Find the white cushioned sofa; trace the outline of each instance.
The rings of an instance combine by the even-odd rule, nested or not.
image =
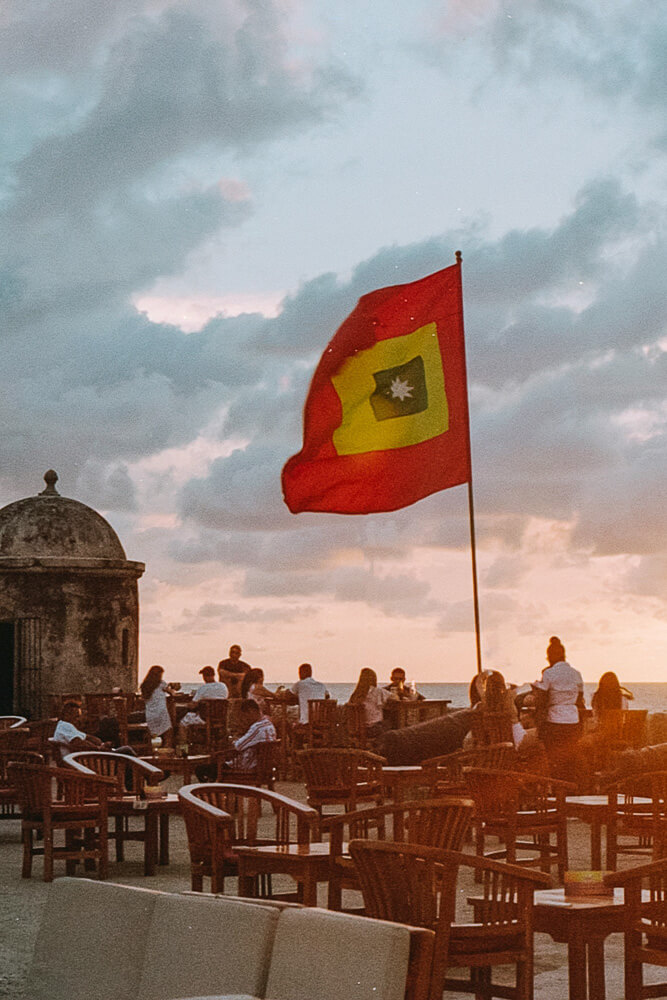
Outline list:
[[[387,922],[314,908],[276,906],[259,901],[194,893],[175,894],[79,878],[62,878],[52,882],[37,937],[26,992],[28,1000],[226,1000],[230,997],[257,1000],[425,1000],[433,943],[431,932]]]

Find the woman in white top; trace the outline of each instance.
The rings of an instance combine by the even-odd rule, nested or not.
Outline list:
[[[546,654],[549,665],[543,672],[541,680],[532,685],[537,691],[546,692],[547,710],[546,720],[540,728],[540,735],[551,759],[553,776],[567,778],[572,776],[572,761],[571,757],[574,745],[581,735],[579,708],[584,706],[583,697],[584,687],[582,675],[565,660],[565,648],[558,637],[552,636]]]
[[[384,688],[377,688],[377,676],[374,670],[368,667],[361,668],[358,682],[348,701],[349,704],[364,703],[365,717],[369,736],[377,735],[383,730],[383,713],[384,705],[389,701],[397,700],[396,695]]]
[[[167,705],[167,695],[171,694],[178,690],[178,686],[166,684],[163,679],[164,669],[158,665],[152,665],[140,686],[140,690],[145,704],[146,723],[151,736],[161,736],[166,746],[173,746],[173,732],[171,719]]]

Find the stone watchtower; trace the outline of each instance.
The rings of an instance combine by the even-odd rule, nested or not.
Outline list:
[[[47,487],[38,495],[14,502],[0,509],[0,714],[24,714],[34,718],[47,713],[49,694],[105,692],[115,686],[136,690],[138,649],[138,580],[145,570],[144,563],[127,560],[119,538],[105,519],[93,509],[75,500],[61,496],[56,490],[57,474],[51,470],[43,476]]]

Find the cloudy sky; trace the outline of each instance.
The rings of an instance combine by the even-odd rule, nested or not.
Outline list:
[[[0,8],[0,285],[3,374],[0,503],[39,492],[45,469],[56,468],[61,492],[101,510],[119,533],[129,558],[143,560],[140,672],[159,661],[172,679],[195,680],[200,665],[220,659],[234,640],[270,680],[289,679],[305,658],[325,680],[352,680],[365,663],[384,675],[398,662],[419,680],[466,681],[476,668],[466,490],[461,486],[398,512],[364,517],[289,513],[281,500],[279,469],[301,444],[301,412],[310,377],[324,346],[362,293],[448,267],[462,250],[484,665],[522,682],[538,675],[549,635],[561,635],[572,661],[589,680],[612,668],[625,680],[664,680],[667,651],[666,444],[667,318],[667,10],[652,0],[419,0],[401,6],[382,0],[8,0]]]

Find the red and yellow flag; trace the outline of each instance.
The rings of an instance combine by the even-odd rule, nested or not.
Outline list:
[[[395,510],[409,505],[426,496],[470,480],[470,453],[460,267],[460,263],[412,283],[379,289],[363,296],[329,343],[313,376],[304,411],[304,438],[302,450],[285,464],[282,474],[284,499],[291,512],[316,511],[357,514]]]

